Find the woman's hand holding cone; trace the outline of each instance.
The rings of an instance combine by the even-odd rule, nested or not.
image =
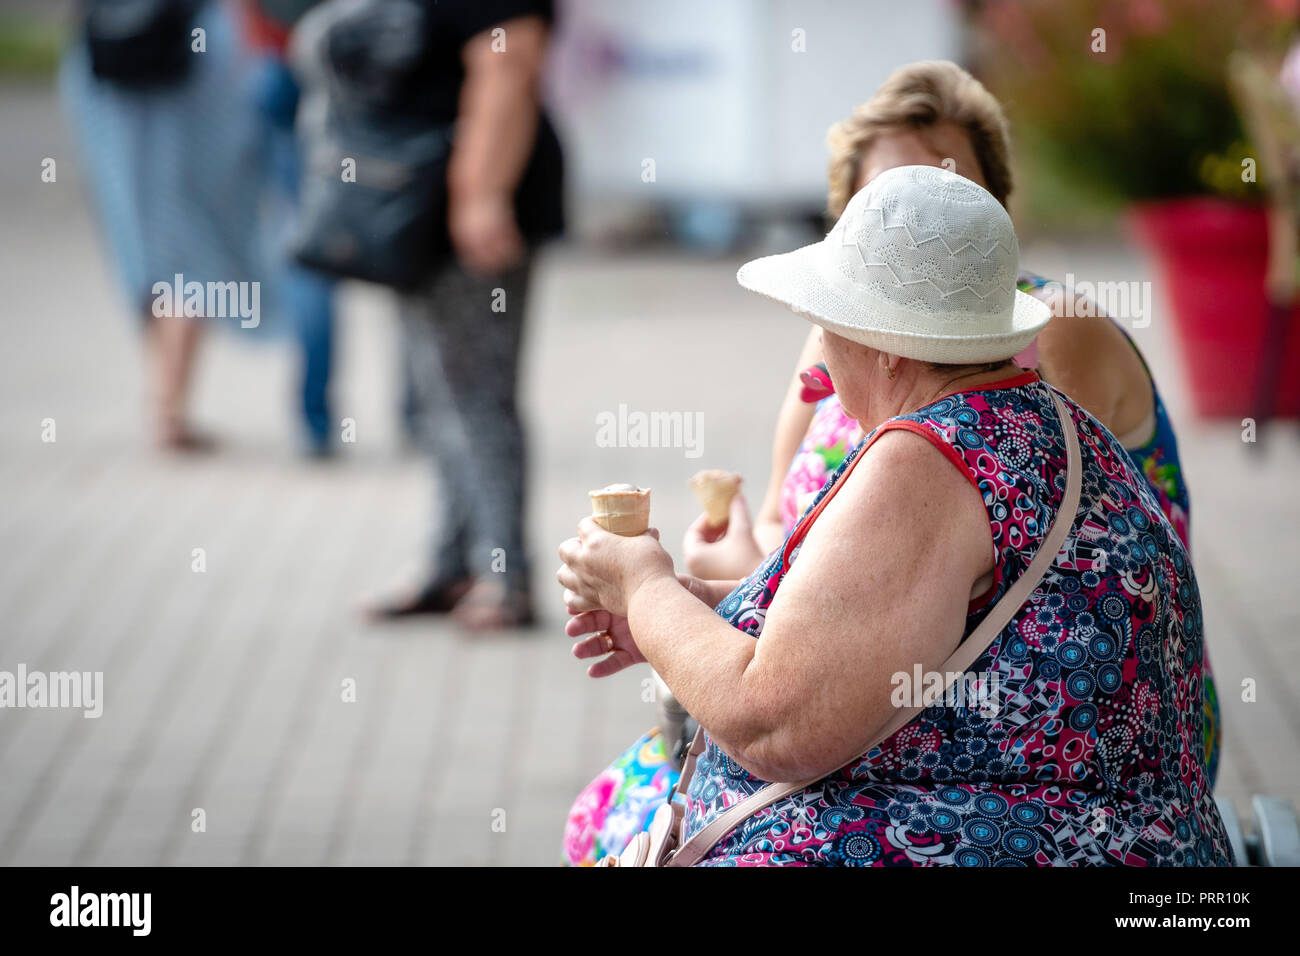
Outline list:
[[[626,616],[629,596],[644,582],[660,575],[674,576],[672,559],[660,543],[658,531],[650,528],[645,534],[629,537],[612,534],[601,527],[589,516],[579,524],[579,535],[560,544],[559,555],[564,564],[557,573],[557,580],[566,589],[565,604],[571,615],[602,608],[618,616]]]
[[[728,522],[720,527],[714,524],[707,513],[702,513],[687,529],[683,542],[683,555],[688,573],[707,580],[736,580],[745,578],[760,564],[765,556],[756,543],[750,514],[743,495],[737,494],[731,501]]]

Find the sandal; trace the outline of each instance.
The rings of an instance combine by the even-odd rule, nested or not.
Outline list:
[[[216,449],[216,443],[212,436],[194,430],[181,421],[165,421],[160,425],[157,441],[158,447],[165,452],[186,453],[202,453],[211,452]]]
[[[375,620],[390,620],[419,615],[450,613],[472,588],[473,582],[470,577],[431,581],[422,589],[406,596],[386,602],[377,603],[366,608],[367,616]]]
[[[476,632],[511,630],[529,627],[536,623],[536,616],[530,596],[526,591],[509,589],[501,583],[488,580],[480,580],[457,602],[452,612],[453,618],[466,629]]]

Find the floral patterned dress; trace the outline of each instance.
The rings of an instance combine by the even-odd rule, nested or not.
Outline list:
[[[823,486],[827,478],[843,461],[847,453],[863,436],[858,423],[843,412],[837,396],[832,394],[817,401],[813,421],[793,460],[782,488],[780,507],[785,530],[789,532]],[[1142,362],[1152,382],[1154,429],[1142,445],[1125,449],[1159,501],[1162,510],[1186,546],[1190,547],[1190,510],[1188,490],[1179,456],[1177,440],[1167,410],[1145,360],[1127,332],[1120,327]],[[1220,710],[1211,667],[1207,655],[1204,679],[1205,709],[1205,746],[1211,784],[1216,780],[1221,743]],[[1023,272],[1018,279],[1018,290],[1031,294],[1048,286],[1050,281],[1033,273]],[[1020,365],[1030,367],[1036,364],[1036,349],[1032,348],[1016,358]]]
[[[972,671],[995,676],[999,690],[995,708],[933,707],[851,764],[755,815],[725,837],[702,865],[1232,865],[1231,850],[1211,792],[1204,752],[1202,617],[1198,590],[1185,547],[1125,450],[1098,422],[1067,399],[1078,429],[1082,455],[1082,501],[1061,558]],[[954,394],[917,411],[888,421],[849,451],[779,550],[716,608],[729,623],[761,640],[765,615],[812,522],[874,440],[889,429],[906,428],[931,441],[968,477],[985,501],[997,557],[993,592],[968,615],[966,634],[1027,566],[1055,516],[1064,488],[1065,446],[1048,388],[1031,372],[974,391]],[[686,796],[689,834],[763,786],[709,740]]]
[[[664,736],[656,728],[641,737],[582,791],[569,812],[564,832],[563,863],[573,866],[591,866],[605,856],[620,854],[636,834],[647,827],[654,812],[667,798],[680,775],[671,761]]]
[[[565,829],[565,861],[572,865],[591,865],[603,855],[620,853],[635,832],[648,827],[651,818],[677,781],[677,776],[662,738],[653,732],[639,739],[581,793],[570,813]],[[780,501],[782,519],[788,534],[863,435],[859,424],[844,413],[834,392],[817,402],[813,420],[785,478]],[[1160,393],[1152,377],[1155,428],[1146,443],[1126,450],[1185,546],[1189,540],[1189,497],[1179,458],[1177,440]],[[1216,779],[1221,742],[1219,707],[1209,660],[1203,658],[1203,740],[1210,784]],[[1048,286],[1048,280],[1026,271],[1017,279],[1020,291],[1030,293]],[[1036,365],[1036,350],[1032,347],[1017,358],[1021,365]]]

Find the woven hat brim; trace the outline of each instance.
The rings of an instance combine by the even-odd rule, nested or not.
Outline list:
[[[1025,349],[1053,316],[1049,306],[1033,297],[1016,290],[1009,331],[971,335],[932,333],[899,330],[892,318],[894,311],[866,301],[852,299],[825,283],[815,266],[825,251],[819,242],[790,252],[761,258],[745,263],[737,272],[737,282],[743,287],[780,303],[818,325],[841,336],[888,353],[916,360],[952,364],[987,362],[1009,359]]]

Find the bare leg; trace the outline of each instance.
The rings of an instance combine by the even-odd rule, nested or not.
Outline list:
[[[150,318],[150,351],[154,384],[158,442],[164,449],[188,451],[204,448],[207,443],[189,429],[186,418],[186,404],[200,337],[202,331],[200,322],[179,316],[168,315]]]

